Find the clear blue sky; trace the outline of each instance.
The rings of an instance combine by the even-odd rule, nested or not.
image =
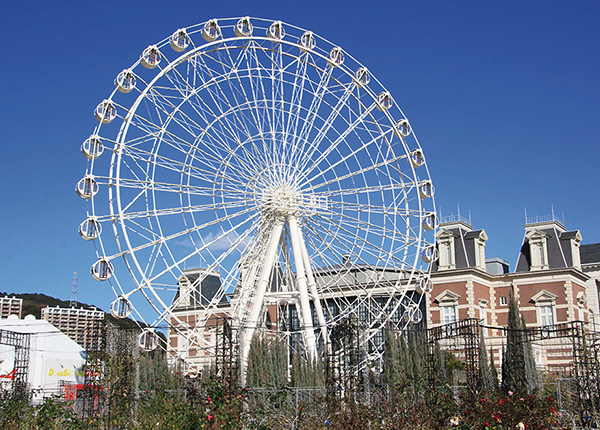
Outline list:
[[[487,230],[487,257],[500,256],[514,266],[523,235],[524,209],[531,215],[549,215],[553,204],[557,215],[564,213],[567,229],[580,229],[586,244],[600,242],[598,219],[600,84],[600,3],[596,1],[354,1],[336,2],[320,1],[288,2],[279,1],[173,2],[144,0],[135,2],[119,1],[4,2],[1,12],[0,123],[0,292],[40,292],[69,300],[73,271],[79,273],[79,300],[107,308],[113,297],[107,285],[93,281],[88,272],[95,259],[94,246],[78,237],[77,228],[86,215],[86,204],[74,194],[74,186],[84,173],[86,163],[78,148],[96,126],[92,109],[112,92],[115,75],[136,61],[145,46],[160,41],[178,29],[217,17],[250,16],[278,19],[310,30],[341,46],[367,67],[391,92],[411,123],[426,154],[442,215],[456,213],[458,203],[464,216],[471,212],[474,227]]]

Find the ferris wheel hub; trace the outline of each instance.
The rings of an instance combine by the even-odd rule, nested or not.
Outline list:
[[[266,214],[273,214],[288,217],[294,215],[298,212],[300,197],[300,193],[292,187],[286,184],[277,185],[267,188],[263,193],[261,204],[262,211]]]

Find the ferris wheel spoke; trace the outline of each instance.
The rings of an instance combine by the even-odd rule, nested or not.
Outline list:
[[[198,226],[163,237],[162,236],[138,246],[106,258],[109,260],[129,254],[133,255],[143,250],[154,247],[160,244],[165,244],[173,240],[218,224],[243,215],[251,211],[246,211],[226,216],[222,218],[207,222],[200,226]],[[237,231],[240,227],[256,217],[256,214],[248,214],[248,216],[222,235],[214,238],[205,244],[203,240],[202,246],[196,246],[194,252],[177,262],[153,277],[147,279],[147,282],[152,282],[159,278],[169,271],[182,264],[194,255],[198,255],[202,251],[206,250],[227,235]],[[247,232],[237,238],[233,243],[238,245],[239,237],[244,237],[248,234]],[[252,230],[251,226],[248,231]]]
[[[96,217],[99,222],[112,222],[119,219],[125,220],[142,219],[150,217],[161,217],[173,215],[189,214],[207,212],[224,209],[234,209],[246,207],[247,203],[240,201],[232,201],[230,202],[217,202],[201,205],[185,206],[157,209],[151,209],[143,211],[127,212],[128,206],[124,207],[122,214],[109,215]]]
[[[204,244],[200,247],[196,247],[194,251],[157,274],[148,280],[151,282],[159,278],[170,271],[182,265],[193,256],[199,255],[202,251],[206,250],[224,237],[236,232],[243,225],[249,223],[250,227],[241,235],[236,238],[228,249],[222,253],[220,260],[224,259],[240,245],[244,243],[242,242],[249,236],[253,229],[252,223],[250,221],[258,216],[254,214],[248,216],[248,217],[226,231],[221,235]],[[198,229],[195,228],[183,234],[187,234],[190,232]],[[215,222],[206,223],[214,226]],[[170,239],[176,237],[174,234]],[[177,238],[182,235],[182,234],[178,234]]]
[[[294,74],[294,80],[292,86],[292,93],[289,105],[287,125],[284,135],[284,142],[289,142],[291,148],[286,161],[290,166],[297,149],[298,144],[296,138],[300,119],[302,111],[302,103],[307,76],[308,60],[303,60],[301,55],[295,62],[296,64],[296,71]],[[308,57],[308,52],[304,56]],[[292,173],[288,171],[288,176]]]
[[[178,194],[185,193],[198,196],[213,197],[217,195],[225,195],[230,193],[237,194],[241,197],[247,194],[247,191],[230,188],[203,187],[199,186],[182,184],[162,183],[150,180],[146,181],[139,181],[127,178],[120,178],[119,183],[119,187],[125,189],[139,189],[174,193]],[[104,178],[108,181],[104,184],[112,184],[111,178]],[[99,185],[104,182],[98,181]]]
[[[352,244],[359,247],[360,253],[379,261],[384,255],[388,261],[391,255],[380,249],[378,244],[375,244],[365,238],[369,233],[374,234],[369,231],[356,230],[357,225],[345,226],[343,222],[338,221],[336,224],[332,224],[331,221],[321,214],[317,216],[321,219],[319,227],[329,234],[330,234],[332,238],[342,246],[350,253],[354,253],[353,249],[348,244]],[[336,230],[335,232],[328,228],[327,225],[336,225]],[[368,263],[368,260],[362,259],[363,263]],[[356,231],[360,231],[362,235],[355,232]],[[351,231],[352,227],[355,231]]]
[[[241,50],[239,57],[235,59],[231,58],[231,53],[229,49],[226,50],[232,65],[232,71],[227,80],[230,91],[233,96],[234,105],[239,106],[249,106],[250,118],[246,118],[241,112],[238,114],[235,109],[231,108],[234,112],[239,123],[242,127],[242,131],[250,142],[255,155],[255,157],[247,153],[247,156],[252,159],[258,157],[262,165],[268,165],[268,160],[263,160],[261,152],[258,146],[254,140],[250,131],[249,124],[245,122],[249,120],[251,125],[255,126],[264,145],[265,144],[260,125],[256,117],[256,112],[250,107],[256,104],[256,100],[250,100],[242,82],[242,76],[240,73],[240,68],[246,60],[247,48]],[[251,79],[251,73],[249,69],[247,79]],[[239,95],[242,100],[237,100]]]
[[[325,71],[323,71],[316,89],[314,90],[312,99],[300,131],[296,140],[296,146],[304,145],[308,140],[310,133],[313,128],[315,120],[318,116],[318,113],[323,101],[325,93],[327,89],[331,75]]]
[[[348,100],[356,86],[354,82],[352,82],[345,85],[341,84],[344,88],[344,92],[337,100],[336,104],[322,126],[317,132],[315,138],[310,141],[305,153],[301,154],[299,158],[302,162],[300,169],[302,172],[306,166],[312,159],[315,153],[318,149],[321,143],[329,131],[333,126],[336,120],[344,107],[348,107]],[[314,122],[314,117],[312,120],[311,127]]]
[[[164,113],[185,130],[196,140],[206,135],[210,138],[210,143],[217,143],[221,150],[231,155],[235,155],[224,139],[235,137],[230,133],[225,132],[221,137],[219,130],[214,125],[218,124],[223,125],[220,119],[226,115],[221,114],[221,116],[211,115],[215,119],[212,123],[213,127],[202,127],[176,105],[172,103],[166,103],[173,111],[165,109]],[[202,116],[200,112],[196,107],[200,106],[193,103],[188,103],[200,117],[205,119],[208,125],[212,122],[206,117]],[[191,144],[175,135],[171,133],[168,135],[175,140],[181,142],[182,145],[191,147]],[[241,158],[237,157],[243,168],[237,171],[242,174],[244,170],[251,168]],[[207,145],[206,148],[213,151],[213,156],[216,158],[222,157],[222,153],[214,152],[215,147],[212,145]],[[166,126],[170,121],[169,119],[161,128],[161,132],[166,132]],[[179,148],[182,152],[186,152],[185,149]],[[199,132],[195,134],[193,129],[195,129]],[[179,113],[180,117],[176,116],[175,113]],[[213,130],[213,133],[209,133],[209,130]],[[210,108],[207,107],[208,111],[211,112]],[[195,94],[191,92],[190,96]]]
[[[340,182],[346,179],[361,175],[363,175],[368,172],[372,171],[396,162],[407,157],[405,154],[402,154],[383,161],[379,163],[375,163],[356,171],[345,174],[347,175],[340,176],[322,183],[316,184],[305,189],[309,192],[321,187],[325,187],[331,184],[336,182]],[[341,160],[333,165],[330,165],[328,168],[321,171],[318,174],[306,181],[309,183],[311,183],[326,173],[342,163]]]
[[[239,59],[240,65],[245,62],[247,70],[247,76],[243,76],[248,80],[252,97],[250,98],[243,83],[239,68],[235,74],[237,82],[239,86],[239,90],[249,108],[250,116],[248,119],[249,123],[256,128],[262,148],[262,150],[250,136],[249,125],[246,125],[246,130],[256,155],[264,165],[270,165],[273,161],[267,148],[268,146],[264,135],[264,131],[261,119],[263,117],[259,108],[260,99],[257,95],[256,91],[256,87],[253,83],[252,66],[251,68],[248,51],[253,42],[250,42],[242,51]]]
[[[378,205],[371,203],[357,203],[341,200],[343,201],[332,201],[330,206],[334,206],[343,210],[360,211],[387,216],[400,217],[405,221],[410,217],[419,216],[420,212],[418,210],[402,207],[403,205],[396,203],[389,206]],[[352,194],[349,193],[345,195],[355,196],[357,194]]]
[[[250,55],[246,55],[248,69],[250,78],[249,81],[253,98],[255,102],[255,123],[263,142],[263,148],[264,158],[271,164],[276,164],[277,160],[274,156],[269,145],[267,136],[272,134],[273,126],[269,112],[267,91],[265,87],[268,78],[268,74],[263,68],[259,59],[258,53],[266,54],[263,47],[259,46],[256,41],[250,41],[248,51]],[[261,110],[258,106],[262,106]]]
[[[240,178],[236,175],[231,175],[232,172],[238,172],[236,169],[227,164],[224,165],[231,167],[228,176],[218,168],[225,164],[221,158],[219,166],[216,163],[212,166],[207,158],[202,159],[202,163],[207,167],[202,168],[194,165],[190,162],[189,163],[146,151],[135,147],[123,146],[123,153],[136,160],[142,160],[147,162],[149,158],[153,160],[156,167],[159,167],[181,174],[185,172],[189,177],[200,180],[203,183],[213,183],[217,180],[224,180],[232,186],[235,184],[241,187],[247,187],[247,178]],[[198,156],[189,153],[185,155],[192,160],[199,160]],[[145,172],[145,169],[136,162],[140,169]],[[137,181],[141,179],[136,177]]]
[[[303,169],[303,179],[322,163],[333,151],[337,149],[338,145],[346,140],[346,139],[358,126],[362,124],[367,117],[376,106],[376,103],[373,103],[343,131],[341,135],[337,137],[323,153],[314,161],[310,167]],[[310,182],[315,179],[313,178],[305,182]],[[321,172],[316,176],[321,176],[323,172]],[[362,149],[369,144],[361,146]],[[370,143],[375,142],[372,139]],[[345,157],[346,160],[349,156]]]
[[[412,191],[416,189],[416,184],[407,182],[405,183],[391,182],[393,183],[385,184],[369,185],[367,184],[361,187],[353,187],[341,188],[337,190],[332,190],[326,189],[325,191],[313,192],[314,196],[323,196],[330,198],[337,196],[343,197],[346,196],[354,196],[358,194],[399,190],[407,195]],[[324,185],[331,185],[330,182]],[[323,185],[319,185],[320,188]]]
[[[397,223],[396,223],[389,219],[387,223],[392,225],[392,227],[386,227],[385,221],[377,223],[351,216],[346,213],[333,213],[331,214],[321,214],[322,218],[327,220],[331,225],[335,222],[346,226],[347,229],[363,230],[368,229],[369,234],[375,234],[385,239],[387,238],[395,240],[400,240],[401,243],[408,243],[418,241],[417,237],[406,234],[395,228]]]
[[[229,56],[230,60],[228,65],[223,61],[220,62],[224,69],[218,76],[213,73],[213,71],[204,58],[201,58],[207,73],[212,78],[206,83],[213,83],[214,85],[207,85],[207,90],[213,102],[221,114],[217,115],[210,110],[209,113],[216,117],[220,118],[227,124],[223,124],[233,139],[245,154],[248,159],[253,159],[251,155],[241,144],[240,137],[236,133],[240,125],[243,131],[244,129],[247,137],[251,138],[248,129],[238,111],[234,106],[239,106],[239,103],[232,104],[227,95],[221,86],[221,82],[226,82],[235,100],[235,93],[239,90],[231,85],[231,81],[234,74],[239,77],[239,68],[235,65],[241,63],[242,55],[237,63]],[[237,122],[230,122],[226,113],[232,112]],[[226,104],[226,109],[223,109],[222,104]],[[213,86],[218,90],[212,91]],[[228,56],[230,49],[226,49]],[[202,102],[204,100],[198,99]]]

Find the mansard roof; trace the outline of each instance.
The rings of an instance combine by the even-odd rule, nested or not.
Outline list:
[[[596,243],[594,244],[580,245],[581,264],[600,263],[600,243]]]
[[[525,272],[530,270],[531,266],[530,240],[540,238],[545,239],[548,260],[547,264],[549,269],[556,269],[573,267],[573,260],[571,244],[571,240],[581,241],[581,235],[578,230],[568,231],[559,223],[555,221],[525,225],[526,232],[516,265],[515,272]]]
[[[443,238],[452,241],[454,247],[455,269],[476,268],[475,243],[476,238],[487,242],[488,237],[484,230],[475,230],[469,225],[464,222],[461,221],[457,222],[442,223],[436,235],[438,241]],[[433,270],[437,270],[438,265],[434,262]]]

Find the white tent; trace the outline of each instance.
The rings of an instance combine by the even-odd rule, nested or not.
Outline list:
[[[37,403],[47,396],[60,393],[60,386],[73,384],[80,385],[84,383],[85,377],[83,368],[85,361],[86,353],[83,348],[51,324],[45,320],[37,320],[31,314],[21,320],[14,316],[0,320],[0,330],[30,334],[28,383],[29,389],[33,391],[33,402]],[[15,347],[7,345],[0,345],[0,381],[6,382],[14,368]]]

